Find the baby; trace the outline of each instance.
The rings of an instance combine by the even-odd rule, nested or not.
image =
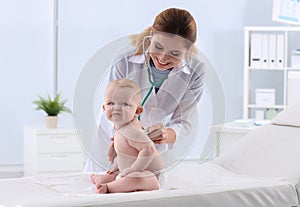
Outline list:
[[[137,117],[142,113],[143,109],[141,105],[141,88],[134,82],[127,79],[120,79],[111,82],[107,87],[105,91],[105,101],[103,108],[108,119],[114,123],[115,132],[114,137],[114,146],[117,156],[117,164],[112,167],[105,175],[97,175],[101,177],[95,175],[91,177],[95,184],[97,193],[106,193],[127,192],[153,190],[159,189],[159,185],[157,176],[164,167],[164,163],[159,153],[156,149],[153,143],[143,130],[141,125]],[[120,178],[115,179],[118,172]]]

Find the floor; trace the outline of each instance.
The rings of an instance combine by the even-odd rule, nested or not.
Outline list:
[[[0,166],[0,179],[9,178],[15,178],[22,177],[23,175],[23,166],[15,165],[6,165],[4,166]]]

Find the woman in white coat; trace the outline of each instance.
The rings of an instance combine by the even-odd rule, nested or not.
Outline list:
[[[113,65],[110,72],[109,81],[124,78],[130,79],[136,82],[141,86],[143,95],[143,103],[144,110],[140,117],[142,125],[161,153],[169,150],[180,139],[188,135],[193,129],[192,117],[194,114],[203,91],[204,65],[197,57],[194,46],[197,34],[196,23],[191,14],[185,10],[175,8],[171,8],[163,11],[155,17],[154,24],[140,34],[132,36],[133,50],[128,50],[124,53],[120,55]],[[94,142],[93,146],[92,159],[88,158],[85,168],[85,172],[94,172],[103,171],[106,166],[101,165],[101,161],[97,162],[97,160],[104,160],[97,156],[101,143],[101,139],[109,139],[113,133],[113,127],[109,121],[103,115],[99,123],[98,136],[99,140]],[[113,149],[110,149],[110,157],[113,151]]]

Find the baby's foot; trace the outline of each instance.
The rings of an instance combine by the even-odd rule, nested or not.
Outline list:
[[[100,184],[102,185],[97,185],[96,188],[96,192],[99,194],[103,194],[108,193],[108,189],[107,184]]]

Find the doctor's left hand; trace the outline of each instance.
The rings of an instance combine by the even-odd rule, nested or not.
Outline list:
[[[148,135],[152,141],[156,144],[172,144],[174,143],[176,139],[176,135],[175,131],[171,128],[165,128],[163,124],[159,123],[148,127]]]
[[[109,159],[109,162],[112,164],[117,155],[114,147],[114,137],[110,138],[111,142],[110,146],[109,146],[107,154]]]

